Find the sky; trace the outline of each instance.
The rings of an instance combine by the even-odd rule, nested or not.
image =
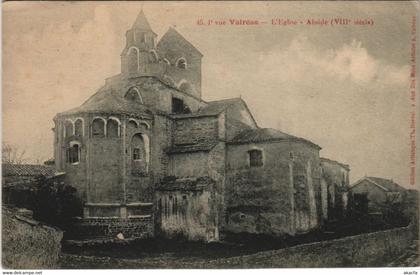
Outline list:
[[[170,27],[174,27],[204,55],[202,63],[202,98],[207,101],[241,96],[247,103],[260,127],[271,127],[312,141],[322,147],[321,156],[351,165],[350,180],[354,182],[365,175],[388,178],[408,187],[410,154],[409,139],[410,108],[409,93],[410,45],[411,20],[417,9],[415,2],[310,2],[144,2],[7,2],[3,3],[3,38],[2,135],[3,143],[11,144],[25,151],[30,162],[43,161],[53,156],[53,119],[55,114],[80,105],[103,85],[106,78],[120,73],[120,56],[125,44],[125,32],[130,28],[142,7],[158,40]],[[366,19],[373,21],[373,25],[340,25],[330,26],[308,25],[280,26],[271,24],[272,19],[306,20],[323,18],[329,20],[337,18]],[[229,25],[229,19],[257,20],[268,23],[260,25]],[[198,19],[227,20],[227,25],[197,25]]]

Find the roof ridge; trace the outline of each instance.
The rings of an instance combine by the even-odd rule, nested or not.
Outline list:
[[[207,103],[219,102],[223,101],[236,100],[242,100],[242,98],[238,97],[234,97],[230,98],[222,99],[210,101]]]
[[[174,28],[173,27],[169,27],[169,28],[162,36],[157,44],[157,48],[156,46],[157,49],[159,45],[166,35],[171,32],[175,33],[177,35],[183,39],[189,45],[202,56],[204,55],[189,41],[179,32]]]

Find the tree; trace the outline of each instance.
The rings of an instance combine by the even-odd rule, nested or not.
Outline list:
[[[24,163],[29,159],[25,158],[26,151],[25,150],[21,150],[15,146],[8,144],[3,144],[2,151],[2,163],[5,164],[22,164]]]

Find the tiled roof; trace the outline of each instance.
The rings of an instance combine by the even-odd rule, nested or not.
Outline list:
[[[111,89],[106,90],[101,90],[95,94],[80,106],[65,112],[61,113],[65,115],[77,113],[90,112],[122,113],[129,114],[139,114],[151,115],[152,113],[147,107],[143,105],[126,99],[115,91]]]
[[[277,141],[282,140],[299,141],[304,142],[310,145],[322,149],[317,145],[308,140],[290,135],[282,132],[278,130],[270,128],[259,128],[255,129],[249,129],[241,132],[228,143],[234,144],[255,143],[260,142]]]
[[[216,146],[218,142],[214,141],[216,142],[206,142],[194,144],[177,145],[171,146],[173,147],[168,148],[166,152],[169,154],[183,153],[192,152],[205,151],[209,151]]]
[[[231,105],[242,101],[242,99],[238,98],[230,98],[232,99],[228,99],[215,101],[208,102],[208,105],[199,109],[197,113],[203,115],[213,115],[218,114],[227,109]]]
[[[208,105],[205,106],[200,108],[197,112],[186,114],[172,114],[169,116],[176,119],[189,118],[203,117],[212,116],[216,116],[218,115],[225,110],[230,106],[238,102],[241,102],[241,99],[237,98],[231,98],[233,99],[228,99],[216,101],[208,102]]]
[[[402,192],[407,190],[396,183],[391,180],[377,177],[365,177],[368,179],[381,186],[386,189],[390,192]]]
[[[2,164],[2,171],[3,177],[12,176],[23,176],[34,177],[42,175],[47,177],[54,176],[56,173],[55,167],[51,166],[42,165],[20,164]]]

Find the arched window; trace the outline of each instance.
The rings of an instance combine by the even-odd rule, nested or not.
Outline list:
[[[131,47],[128,52],[128,71],[131,72],[136,72],[138,71],[139,63],[139,50],[135,47]]]
[[[73,130],[73,125],[72,121],[68,120],[67,119],[64,123],[64,130],[65,128],[64,136],[67,137],[72,136],[73,134],[74,128]]]
[[[146,156],[145,143],[143,138],[141,134],[135,134],[132,139],[132,160],[137,161],[146,161]]]
[[[148,136],[140,133],[136,134],[132,137],[131,145],[132,173],[132,174],[138,176],[144,175],[148,171],[149,153],[149,143]]]
[[[81,119],[77,119],[75,122],[75,135],[78,136],[83,136],[83,120]]]
[[[187,63],[185,58],[179,58],[176,63],[176,65],[178,68],[185,69],[187,68]]]
[[[80,144],[78,143],[70,143],[70,145],[67,150],[67,161],[72,164],[76,164],[80,162]]]
[[[118,121],[115,119],[109,119],[107,122],[107,137],[114,138],[119,136],[119,121]]]
[[[139,90],[135,87],[131,87],[127,92],[125,96],[125,99],[136,102],[141,103],[143,103]]]
[[[104,137],[105,135],[105,121],[101,118],[95,118],[92,123],[92,137]]]
[[[262,151],[257,149],[253,149],[253,150],[248,151],[249,157],[249,163],[250,167],[258,167],[263,166],[263,155]]]
[[[154,50],[150,50],[150,62],[153,63],[157,63],[158,61],[158,55],[156,51]]]

